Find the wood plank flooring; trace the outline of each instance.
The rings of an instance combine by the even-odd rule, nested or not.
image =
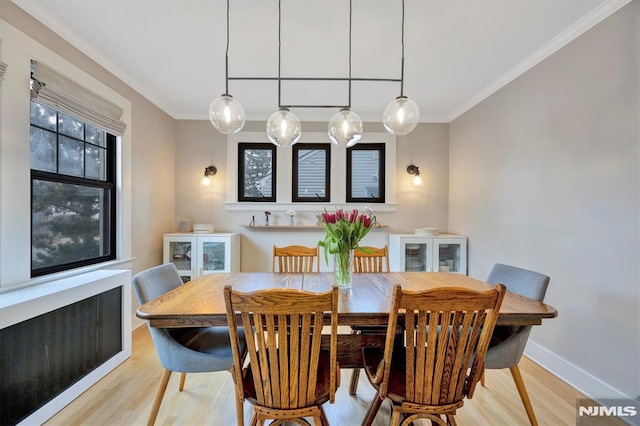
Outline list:
[[[145,425],[161,373],[161,367],[147,327],[143,326],[133,331],[133,356],[49,420],[45,425]],[[198,425],[231,426],[236,424],[233,382],[228,372],[188,374],[183,393],[178,391],[179,374],[173,374],[160,409],[156,425]],[[486,388],[478,385],[473,399],[467,401],[457,414],[458,425],[529,425],[527,417],[508,369],[502,370],[487,370],[486,375]],[[530,360],[523,358],[520,368],[540,425],[574,425],[576,421],[576,399],[584,396]],[[341,384],[334,404],[324,404],[331,425],[348,426],[359,425],[374,395],[373,389],[366,380],[365,374],[361,374],[357,395],[353,397],[348,394],[351,371],[346,369],[342,371]],[[375,426],[388,425],[390,409],[385,401],[376,418]],[[245,421],[248,425],[252,411],[250,403],[245,403]]]

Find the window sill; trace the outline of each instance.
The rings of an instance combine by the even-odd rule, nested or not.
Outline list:
[[[53,274],[46,275],[32,279],[17,285],[0,288],[0,294],[9,292],[55,281],[85,274],[90,272],[103,270],[126,269],[131,270],[134,258],[127,258],[125,259],[118,259],[87,266],[85,267],[69,270]]]
[[[247,225],[240,225],[241,227],[246,228],[250,230],[263,230],[267,231],[272,230],[312,230],[323,231],[322,226],[316,225],[268,225],[270,226],[258,225],[253,226]],[[373,230],[381,228],[388,228],[388,225],[382,225],[380,226],[375,226],[371,229]]]
[[[361,203],[284,203],[262,202],[226,202],[226,211],[233,211],[280,211],[285,212],[291,209],[297,211],[323,212],[325,208],[328,211],[333,211],[337,209],[341,209],[350,210],[356,208],[360,210],[364,210],[365,204]],[[373,210],[374,214],[378,212],[395,212],[397,209],[397,203],[372,203],[367,206]]]

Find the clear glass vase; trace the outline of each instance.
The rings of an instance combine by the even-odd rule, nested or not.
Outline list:
[[[347,289],[351,288],[353,271],[353,257],[354,253],[352,249],[334,254],[334,278],[337,285],[340,289]]]

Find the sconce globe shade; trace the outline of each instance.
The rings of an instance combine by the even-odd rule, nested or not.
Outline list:
[[[339,146],[348,147],[354,146],[361,139],[363,132],[363,125],[362,121],[358,115],[347,108],[343,108],[331,118],[328,127],[328,135],[332,143]]]
[[[420,115],[418,106],[414,101],[404,96],[399,96],[386,107],[383,114],[383,125],[388,132],[393,135],[406,135],[414,129],[419,121]]]
[[[241,104],[230,95],[226,94],[223,94],[211,103],[209,109],[209,115],[212,126],[222,133],[230,135],[238,132],[242,129],[245,123],[245,111]]]
[[[301,125],[300,121],[295,114],[291,113],[288,108],[280,108],[277,112],[273,113],[269,118],[266,125],[266,133],[270,141],[277,146],[292,146],[301,138]]]

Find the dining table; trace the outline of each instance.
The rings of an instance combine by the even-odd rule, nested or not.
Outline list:
[[[271,288],[288,288],[314,292],[328,292],[334,285],[334,274],[330,272],[286,274],[259,272],[208,274],[186,283],[140,306],[135,314],[140,318],[148,321],[150,327],[173,328],[220,326],[227,326],[226,309],[223,294],[224,287],[229,285],[236,291],[249,292]],[[382,273],[354,273],[351,288],[339,291],[338,312],[338,326],[383,326],[387,324],[394,285],[400,285],[403,289],[416,291],[442,287],[460,287],[478,290],[487,290],[494,287],[484,282],[462,274],[438,272],[386,272]],[[557,310],[550,305],[507,291],[500,309],[497,324],[519,326],[540,325],[543,320],[557,317]],[[342,368],[361,367],[361,348],[367,346],[384,346],[384,333],[356,333],[348,332],[338,335],[338,360]],[[330,317],[327,313],[327,323]]]

